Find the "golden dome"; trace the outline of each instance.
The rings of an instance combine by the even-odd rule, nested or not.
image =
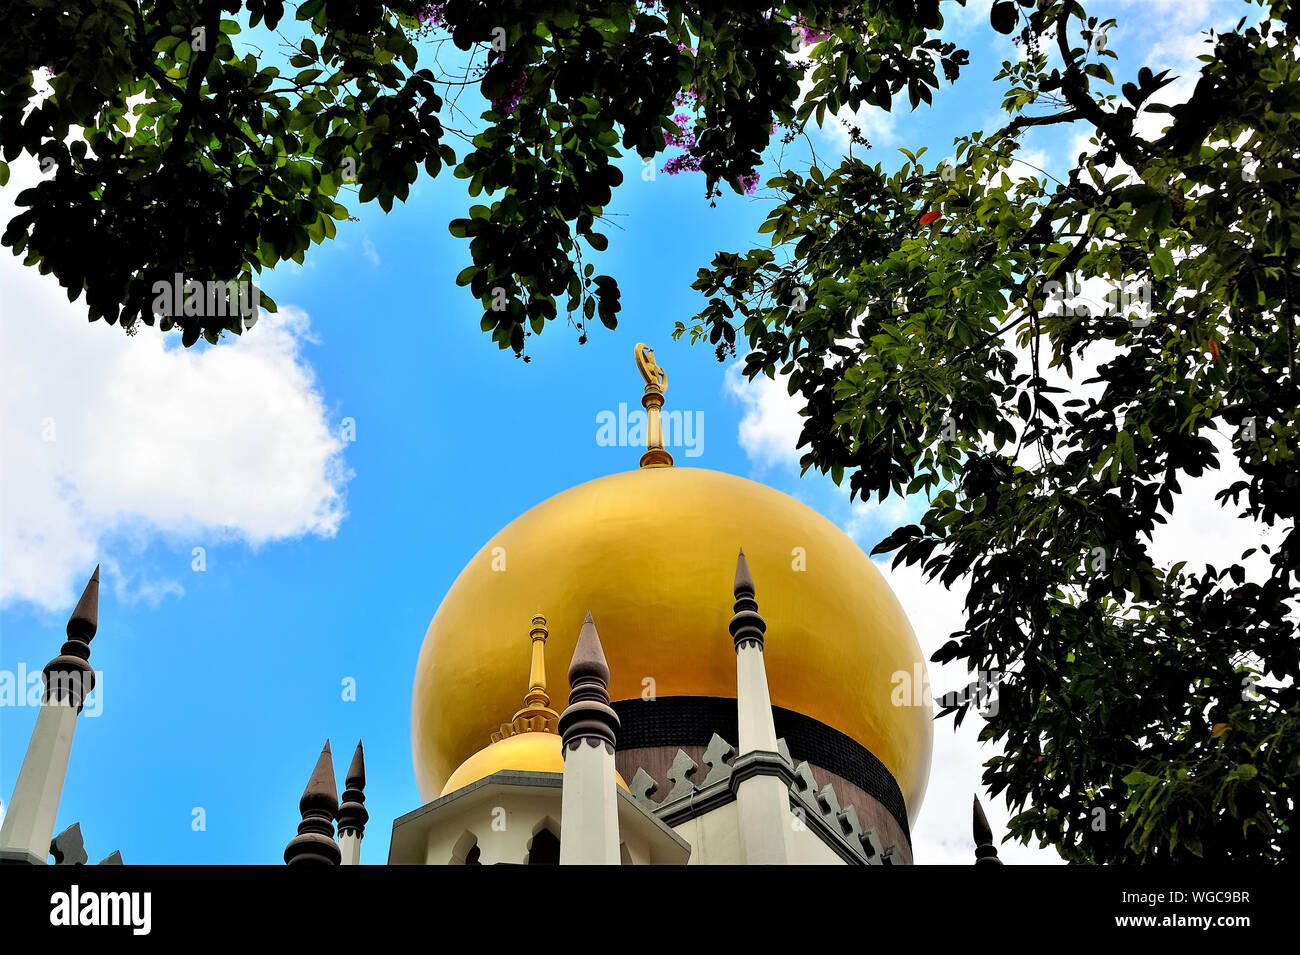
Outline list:
[[[924,673],[924,657],[900,605],[875,565],[841,530],[807,506],[771,488],[733,475],[703,469],[650,467],[597,479],[562,492],[521,515],[490,540],[457,577],[431,622],[417,662],[412,709],[412,746],[418,786],[425,801],[466,782],[478,760],[504,762],[512,736],[476,753],[500,716],[517,708],[521,664],[520,623],[541,607],[549,618],[551,666],[566,670],[586,612],[594,614],[610,669],[612,700],[685,696],[736,697],[735,650],[727,628],[732,612],[732,583],[737,551],[743,546],[756,583],[759,610],[768,623],[765,660],[773,704],[814,718],[848,735],[880,759],[898,783],[913,821],[924,796],[932,754],[932,713],[928,705],[893,706],[896,674]],[[555,771],[562,771],[556,735],[524,733],[543,737]],[[541,742],[514,743],[523,759],[542,760]]]
[[[562,774],[564,767],[560,736],[553,732],[526,732],[503,738],[474,753],[453,772],[442,789],[441,795],[446,795],[502,770],[541,772]],[[624,789],[628,788],[622,777],[616,775],[616,782]]]

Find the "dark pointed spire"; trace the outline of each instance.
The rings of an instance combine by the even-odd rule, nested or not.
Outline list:
[[[765,620],[758,614],[755,585],[742,547],[739,553],[734,581],[733,594],[735,599],[734,614],[728,626],[737,652],[747,643],[754,643],[761,651],[764,646]]]
[[[365,776],[363,743],[359,740],[349,767],[345,782],[348,789],[356,789],[363,790],[365,785]]]
[[[80,708],[95,685],[95,674],[89,663],[90,643],[97,631],[100,568],[98,563],[66,626],[67,641],[63,643],[59,655],[44,667],[45,701],[70,701]]]
[[[80,639],[88,643],[95,635],[97,631],[98,604],[100,577],[100,565],[97,565],[80,598],[66,627],[66,632],[69,638]]]
[[[331,821],[338,807],[337,789],[335,781],[330,740],[327,739],[300,802],[300,812],[305,816],[309,811],[329,809]]]
[[[976,857],[976,864],[1002,865],[1001,861],[997,856],[997,849],[994,843],[992,831],[977,795],[973,802],[973,834],[976,845],[975,853]]]
[[[610,673],[591,611],[586,614],[568,671],[568,677],[571,687],[584,680],[597,680],[602,687],[607,687]]]
[[[570,687],[569,704],[560,717],[558,726],[564,750],[575,748],[580,740],[588,738],[593,746],[603,741],[612,752],[620,724],[619,718],[610,705],[608,687],[610,672],[591,613],[588,612],[581,629],[568,672]]]
[[[354,832],[361,838],[364,834],[364,829],[370,815],[364,806],[365,769],[362,742],[359,741],[347,773],[342,801],[337,814],[339,836],[349,831]]]
[[[746,595],[752,598],[756,595],[756,588],[742,547],[739,552],[733,587],[733,593],[736,598]]]
[[[302,820],[298,828],[298,834],[287,846],[284,854],[285,864],[306,863],[313,864],[340,865],[341,853],[334,839],[334,819],[339,809],[330,744],[327,740],[299,803]]]

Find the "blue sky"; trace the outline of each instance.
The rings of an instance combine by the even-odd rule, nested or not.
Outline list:
[[[8,257],[0,265],[0,344],[5,352],[0,533],[0,673],[37,670],[58,651],[66,616],[97,559],[105,563],[99,630],[90,659],[104,673],[100,714],[81,718],[56,829],[80,821],[92,862],[118,848],[128,863],[277,863],[298,822],[297,801],[323,740],[331,738],[340,782],[357,738],[366,740],[370,824],[362,861],[384,862],[392,819],[419,806],[408,744],[413,667],[426,627],[451,581],[488,538],[525,509],[576,483],[636,466],[639,448],[598,446],[596,415],[640,398],[632,345],[648,341],[669,376],[669,407],[703,413],[702,455],[677,462],[750,476],[796,496],[844,527],[868,550],[906,510],[850,506],[846,494],[816,475],[799,479],[791,440],[798,421],[779,387],[746,388],[715,361],[711,347],[669,340],[674,321],[687,320],[703,302],[689,284],[716,251],[748,249],[771,201],[727,194],[710,209],[700,175],[643,177],[634,155],[609,212],[618,225],[597,268],[620,279],[624,311],[616,332],[593,325],[584,347],[562,320],[529,342],[529,364],[500,351],[479,329],[480,307],[453,279],[469,262],[466,246],[446,229],[468,207],[460,180],[420,180],[410,200],[385,216],[375,204],[349,206],[362,221],[341,226],[338,240],[312,250],[304,268],[282,267],[265,281],[284,314],[261,324],[242,341],[183,354],[147,329],[134,339],[85,319],[54,287]],[[864,121],[873,160],[896,167],[899,146],[950,156],[952,138],[975,128],[995,129],[1000,90],[988,81],[1015,48],[988,32],[985,3],[948,26],[973,54],[962,81],[937,93],[934,108]],[[1117,81],[1147,63],[1188,64],[1197,30],[1242,16],[1239,2],[1095,4],[1092,12],[1121,18],[1110,45],[1120,53]],[[969,741],[939,744],[918,835],[917,861],[966,861],[969,799],[983,754]],[[939,644],[961,601],[900,580],[895,586],[928,650]],[[8,801],[36,715],[32,706],[0,705],[0,799]],[[1071,130],[1032,133],[1024,154],[1060,173],[1079,146]],[[846,138],[830,130],[817,135],[820,154],[837,156]],[[23,169],[0,201],[6,220]],[[343,700],[345,680],[355,680],[355,701]],[[203,548],[204,570],[194,571],[195,548]],[[351,418],[356,441],[339,438]],[[53,421],[58,439],[39,437]]]

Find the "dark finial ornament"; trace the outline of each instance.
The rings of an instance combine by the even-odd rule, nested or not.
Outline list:
[[[283,856],[286,864],[340,865],[342,853],[334,839],[334,820],[339,808],[330,744],[327,740],[299,804],[302,821],[298,828],[298,834],[287,846]]]
[[[69,638],[79,638],[89,642],[97,633],[98,601],[100,578],[100,565],[97,564],[67,625],[66,632]]]
[[[362,838],[369,815],[364,806],[365,769],[362,743],[359,741],[347,773],[342,801],[337,814],[339,836],[351,832],[358,836]]]
[[[619,718],[610,705],[608,689],[610,673],[591,613],[588,612],[579,635],[568,673],[570,688],[569,704],[560,717],[558,725],[564,752],[576,748],[580,741],[586,739],[593,746],[604,743],[608,751],[612,753],[620,723]]]
[[[84,847],[84,839],[78,821],[51,840],[50,855],[55,859],[55,865],[85,865],[88,861],[88,855]]]
[[[70,703],[80,709],[95,685],[94,671],[89,664],[90,642],[96,634],[97,627],[100,569],[97,565],[66,626],[67,641],[61,646],[60,655],[48,662],[43,671],[44,703]]]
[[[975,852],[976,858],[976,864],[995,865],[1003,865],[997,854],[997,848],[994,842],[992,831],[977,795],[973,802],[973,833],[976,846]]]
[[[744,645],[752,643],[762,650],[764,646],[765,622],[758,612],[754,582],[742,548],[738,556],[733,592],[735,600],[734,613],[729,625],[729,631],[733,638],[735,648],[738,652]]]
[[[50,853],[56,866],[85,866],[88,862],[89,858],[84,846],[84,839],[79,823],[74,823],[51,840]],[[98,865],[123,865],[120,852],[115,850]]]

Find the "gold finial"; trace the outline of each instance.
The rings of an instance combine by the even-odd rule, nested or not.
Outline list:
[[[532,653],[528,691],[524,699],[525,705],[536,705],[544,708],[549,707],[550,699],[546,689],[546,677],[544,648],[548,633],[547,622],[544,615],[536,614],[532,617],[530,635]]]
[[[539,613],[532,616],[530,633],[531,649],[531,659],[528,688],[524,697],[524,706],[514,714],[510,723],[502,724],[491,736],[492,742],[498,742],[503,738],[526,732],[557,732],[558,712],[550,707],[550,699],[546,689],[545,644],[549,633],[545,616]]]
[[[674,464],[671,454],[665,449],[662,430],[661,414],[667,385],[665,372],[655,361],[653,349],[640,343],[635,346],[635,356],[638,369],[646,383],[641,403],[648,414],[647,441],[647,450],[640,459],[640,467],[670,467]]]

